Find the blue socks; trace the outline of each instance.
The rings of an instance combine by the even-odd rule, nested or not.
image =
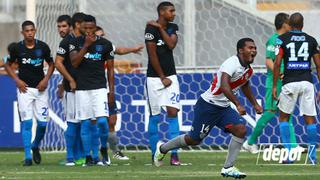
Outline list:
[[[47,123],[48,122],[38,121],[37,120],[37,125],[35,138],[32,144],[32,148],[38,148],[42,139],[43,139],[45,134]]]
[[[310,145],[309,156],[310,156],[312,161],[314,162],[312,163],[317,163],[313,161],[316,161],[316,149],[317,137],[317,133],[316,124],[309,124],[308,126],[307,124],[306,132],[307,130],[307,135],[308,143],[310,143],[311,147]]]
[[[91,124],[90,128],[92,137],[91,138],[91,144],[92,156],[93,160],[99,160],[99,146],[100,144],[99,139],[99,135],[98,128],[96,123],[91,123]]]
[[[280,134],[281,140],[284,145],[284,147],[288,149],[290,152],[291,146],[292,145],[288,143],[292,143],[290,141],[290,136],[289,123],[287,122],[280,122]]]
[[[77,123],[76,133],[75,136],[76,136],[75,139],[74,150],[73,148],[74,158],[76,160],[78,160],[82,158],[86,158],[85,157],[82,144],[81,137],[81,123]]]
[[[91,129],[91,120],[87,119],[89,120],[82,120],[81,125],[81,138],[83,146],[85,156],[91,156],[91,152],[90,154],[91,148],[91,142],[92,136],[91,131],[90,127]]]
[[[32,133],[31,135],[32,131],[31,133],[32,125],[32,121],[31,119],[29,120],[22,121],[22,138],[24,146],[25,155],[25,159],[30,159],[30,160],[32,159],[31,154],[31,139]]]
[[[79,124],[80,123],[77,123],[67,122],[68,127],[65,133],[66,146],[67,148],[66,159],[69,161],[74,161],[75,157],[74,158],[74,154],[76,147],[76,135]]]
[[[97,120],[97,122],[99,133],[101,145],[101,148],[105,148],[107,147],[107,143],[109,130],[107,119],[106,117],[98,117]]]
[[[160,117],[160,115],[156,115],[154,116],[150,116],[149,119],[148,129],[149,141],[150,147],[151,145],[152,157],[153,157],[155,153],[156,149],[156,145],[159,140],[158,129],[158,124]]]
[[[167,117],[167,119],[169,123],[169,136],[170,140],[175,138],[176,137],[180,135],[179,127],[178,118],[176,117]],[[177,149],[175,149],[171,151],[172,154],[176,154],[177,153]]]

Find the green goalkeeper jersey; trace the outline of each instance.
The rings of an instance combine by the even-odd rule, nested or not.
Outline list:
[[[279,35],[278,33],[274,33],[268,40],[266,44],[266,58],[270,59],[274,62],[276,58],[275,51],[276,44],[276,40]],[[273,84],[273,73],[269,68],[267,71],[266,88],[272,88]],[[282,74],[284,70],[284,66],[283,61],[282,61],[280,69],[280,71]],[[277,83],[282,83],[280,79],[279,79]]]

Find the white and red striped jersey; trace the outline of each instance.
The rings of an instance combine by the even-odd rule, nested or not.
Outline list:
[[[238,91],[241,86],[247,83],[252,76],[253,72],[253,70],[250,66],[246,67],[242,66],[238,57],[238,56],[234,55],[226,60],[220,67],[218,71],[214,76],[213,82],[208,90],[202,94],[201,95],[201,96],[206,102],[219,106],[225,107],[230,106],[230,102],[228,98],[222,93],[221,86],[221,77],[223,72],[224,72],[231,76],[230,85],[231,88],[234,94],[236,95]]]

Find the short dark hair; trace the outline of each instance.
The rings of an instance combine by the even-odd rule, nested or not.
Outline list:
[[[96,20],[94,16],[90,15],[86,15],[84,19],[84,22],[92,22],[96,24]]]
[[[102,30],[103,32],[103,28],[99,26],[96,26],[96,31],[98,31]]]
[[[166,7],[170,6],[174,6],[173,3],[172,3],[168,1],[164,1],[160,3],[159,4],[157,7],[158,16],[159,14],[160,16],[160,11],[165,9]]]
[[[57,23],[60,23],[64,21],[67,22],[68,25],[71,26],[71,17],[68,15],[60,15],[57,20]]]
[[[247,41],[248,42],[254,42],[254,40],[250,38],[247,37],[245,38],[240,39],[237,43],[237,53],[239,53],[239,49],[241,49],[245,47]]]
[[[17,44],[16,42],[11,42],[7,47],[7,52],[8,50],[9,54],[12,52],[14,48]]]
[[[23,22],[21,26],[23,31],[25,27],[31,25],[34,27],[35,27],[35,25],[32,21],[28,20],[27,20]]]
[[[73,15],[71,19],[72,27],[75,28],[77,22],[78,23],[82,23],[83,22],[86,15],[87,14],[85,14],[81,12],[78,12],[74,14]]]
[[[284,23],[288,23],[289,21],[289,14],[283,13],[278,13],[275,17],[274,26],[275,24],[276,30],[277,30],[281,29]]]
[[[301,29],[303,28],[304,20],[304,19],[301,13],[297,12],[295,13],[294,13],[290,16],[289,20],[289,24],[292,28],[293,27]]]

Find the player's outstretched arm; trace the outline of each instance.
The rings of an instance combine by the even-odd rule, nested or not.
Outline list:
[[[122,55],[128,54],[131,53],[140,54],[141,56],[141,52],[144,47],[145,46],[141,44],[133,47],[116,47],[115,52],[115,54]]]
[[[258,114],[262,113],[263,109],[258,103],[256,99],[251,90],[251,87],[249,82],[249,80],[246,84],[241,87],[241,89],[244,94],[253,106],[254,108]]]
[[[156,52],[156,43],[152,42],[147,42],[146,45],[147,50],[150,60],[150,62],[152,66],[159,76],[164,86],[166,87],[170,86],[172,82],[171,81],[170,79],[166,78],[162,69],[159,62],[159,59]]]
[[[66,69],[64,65],[63,66],[64,57],[57,55],[55,59],[55,65],[56,69],[60,72],[65,79],[67,79],[70,85],[71,91],[74,91],[76,87],[76,83],[75,81]]]
[[[160,24],[153,20],[151,22],[150,20],[147,24],[154,26],[158,28],[161,35],[161,36],[165,42],[169,49],[174,49],[177,43],[178,38],[176,34],[169,35],[165,30]]]
[[[276,58],[274,63],[273,76],[273,85],[272,94],[274,99],[277,99],[277,80],[279,79],[280,71],[280,67],[283,56],[283,52],[281,48],[281,46],[277,51],[276,49],[277,53]]]
[[[238,111],[240,115],[242,115],[246,114],[245,108],[241,105],[239,100],[238,99],[234,94],[230,86],[230,79],[231,79],[230,75],[224,72],[222,72],[221,79],[221,89],[223,94],[236,106]]]

